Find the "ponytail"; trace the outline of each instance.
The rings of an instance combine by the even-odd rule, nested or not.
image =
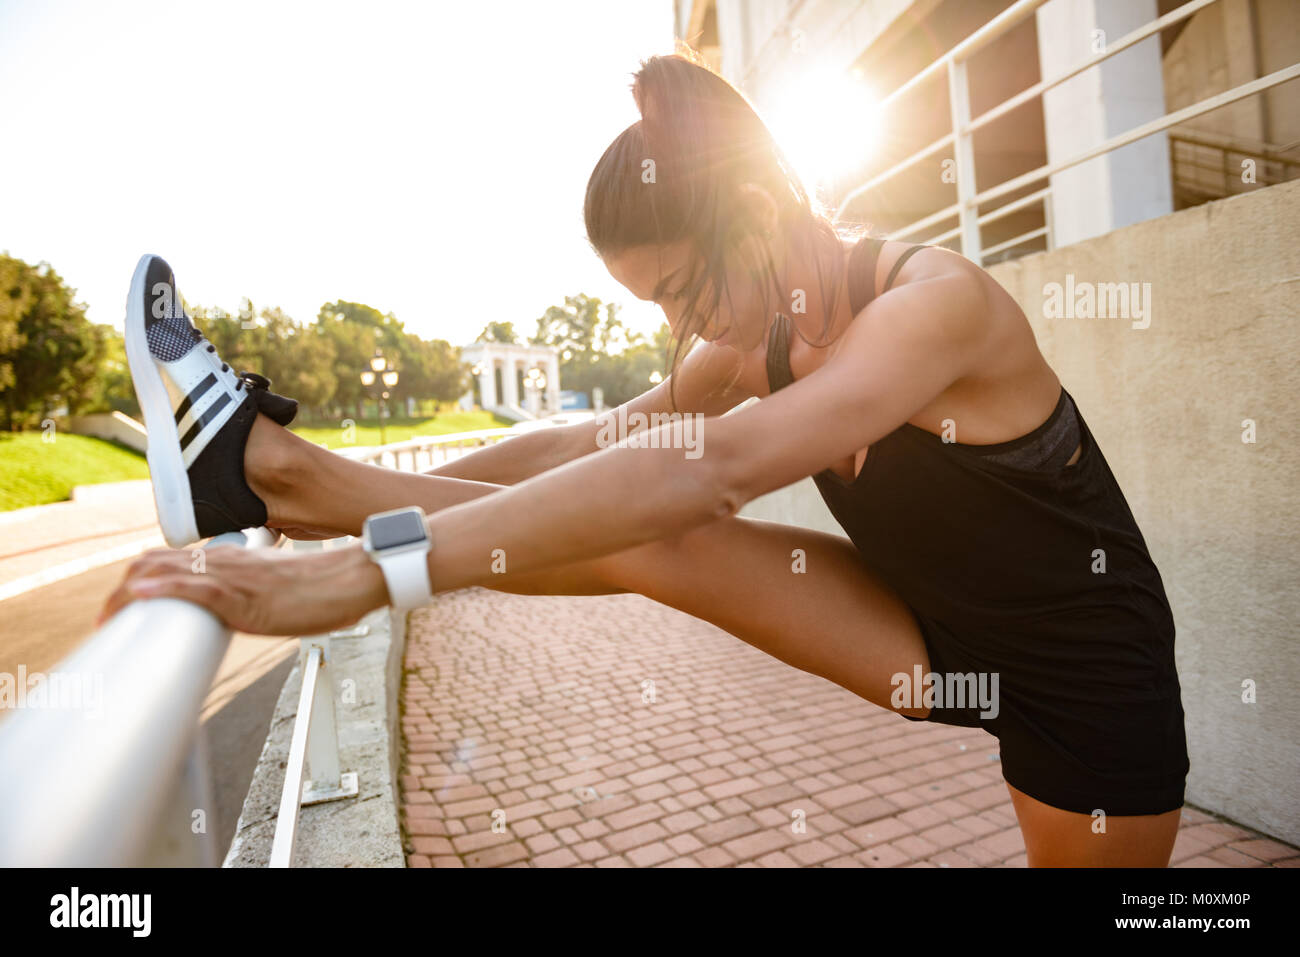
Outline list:
[[[716,312],[726,289],[726,256],[746,236],[756,238],[766,253],[757,270],[765,311],[770,321],[773,294],[789,309],[788,290],[779,289],[768,244],[742,199],[742,186],[756,183],[776,201],[779,227],[788,234],[800,233],[834,247],[833,261],[842,269],[839,238],[823,212],[815,207],[794,169],[751,104],[736,88],[702,64],[688,48],[675,54],[648,58],[633,78],[632,93],[641,117],[614,140],[595,166],[587,185],[584,213],[588,242],[602,258],[634,247],[690,241],[695,250],[693,273],[685,286],[683,319],[670,370],[675,371],[685,350]]]

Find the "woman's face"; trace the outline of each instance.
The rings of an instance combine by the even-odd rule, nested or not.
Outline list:
[[[679,242],[660,246],[642,246],[606,256],[603,261],[612,276],[639,299],[654,302],[662,308],[675,338],[682,338],[685,307],[688,301],[688,286],[692,281],[692,267],[700,268],[694,260],[694,246],[688,239]],[[756,326],[761,339],[763,324],[757,314],[758,304],[753,281],[747,271],[728,267],[727,281],[715,314],[697,315],[697,329],[701,337],[721,345],[744,351],[754,347],[753,337]],[[709,311],[713,298],[712,284],[706,284],[697,302],[697,309]]]

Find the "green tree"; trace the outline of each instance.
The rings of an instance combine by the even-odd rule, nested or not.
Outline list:
[[[520,337],[514,328],[513,322],[494,322],[489,322],[477,338],[476,342],[494,342],[512,344],[520,343]]]
[[[557,349],[560,359],[560,380],[564,389],[590,393],[594,387],[601,387],[606,405],[617,405],[636,397],[651,387],[650,374],[656,370],[666,374],[666,352],[669,342],[669,327],[665,322],[652,340],[629,330],[618,316],[618,306],[584,294],[566,297],[563,306],[550,306],[538,321],[538,330],[530,341]]]
[[[468,367],[460,358],[460,351],[444,340],[427,340],[408,334],[403,340],[399,362],[399,381],[394,395],[401,400],[410,397],[418,400],[431,399],[444,402],[457,399],[468,391],[470,382]]]
[[[383,317],[370,307],[340,301],[322,305],[313,329],[314,334],[329,343],[333,357],[331,364],[335,385],[332,404],[339,412],[352,411],[358,420],[362,418],[361,402],[369,395],[360,380],[360,373],[369,367],[368,363],[381,339],[381,323],[373,322],[373,316]]]
[[[90,404],[98,388],[97,377],[106,346],[102,329],[86,321],[84,305],[75,301],[75,291],[67,286],[56,271],[45,262],[34,265],[0,254],[0,402],[3,406],[5,429],[36,425],[46,415],[64,404],[74,414]]]
[[[98,372],[92,384],[93,391],[83,411],[89,412],[106,412],[117,411],[129,416],[139,419],[141,415],[126,356],[124,335],[111,326],[102,324],[96,326],[104,342],[104,353]]]
[[[606,404],[616,406],[641,394],[652,386],[651,375],[657,372],[666,376],[666,351],[668,347],[668,327],[666,322],[651,340],[638,333],[630,333],[628,346],[620,352],[606,358],[598,364],[604,379],[603,387]]]

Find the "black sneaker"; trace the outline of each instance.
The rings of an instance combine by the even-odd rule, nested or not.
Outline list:
[[[243,464],[247,436],[259,412],[286,426],[296,416],[297,401],[268,392],[269,381],[258,374],[233,372],[185,314],[170,266],[158,256],[144,255],[135,270],[127,305],[125,343],[129,366],[148,435],[147,457],[161,529],[168,544],[179,548],[220,533],[261,526],[268,520],[265,505],[245,482]]]

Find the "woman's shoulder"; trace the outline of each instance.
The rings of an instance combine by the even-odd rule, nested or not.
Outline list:
[[[961,254],[945,247],[899,240],[877,240],[877,252],[875,264],[875,288],[878,295],[909,283],[946,276],[965,277],[972,289],[983,289],[986,282],[995,282],[987,272]]]

